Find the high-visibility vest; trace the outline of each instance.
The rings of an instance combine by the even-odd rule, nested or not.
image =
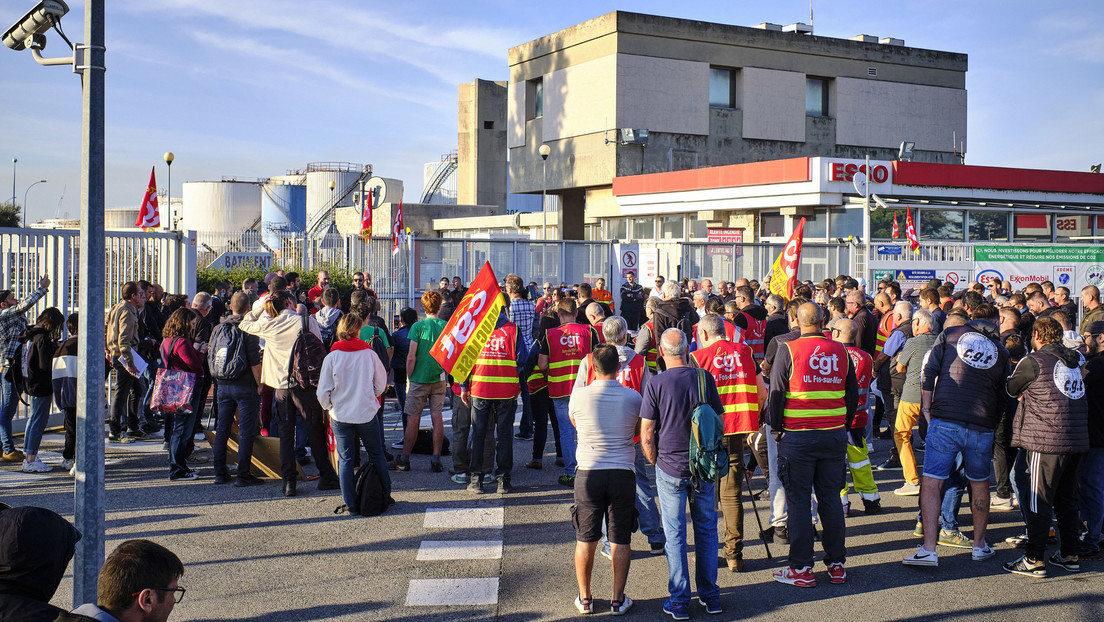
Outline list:
[[[747,329],[744,335],[744,342],[751,348],[755,362],[759,363],[763,360],[765,351],[764,335],[765,335],[766,320],[758,320],[746,312],[740,312],[745,318]]]
[[[883,316],[876,333],[876,338],[875,353],[877,354],[882,352],[884,345],[890,334],[896,327],[895,314],[891,311]]]
[[[617,381],[623,386],[630,388],[642,394],[643,375],[646,367],[644,357],[634,353],[633,357],[626,361],[620,364],[616,377]],[[587,358],[587,371],[586,384],[590,385],[596,378],[593,355],[588,353]]]
[[[869,391],[872,381],[873,359],[868,353],[856,347],[846,347],[855,369],[858,389],[858,402],[851,429],[860,430],[866,427],[869,415],[868,410],[868,403]]]
[[[744,343],[744,335],[742,330],[730,321],[725,320],[723,321],[726,334],[726,338],[729,342],[738,343]]]
[[[493,331],[476,359],[470,380],[470,391],[472,396],[483,399],[516,399],[520,392],[516,355],[517,326],[511,322],[507,322]]]
[[[654,334],[653,321],[648,321],[643,325],[642,330],[647,330],[651,336],[649,349],[645,353],[645,362],[649,370],[653,373],[658,373],[658,342]]]
[[[785,431],[830,430],[842,429],[846,422],[846,408],[845,395],[847,374],[851,361],[845,347],[840,343],[828,340],[818,333],[814,336],[805,336],[783,344],[788,348],[792,361],[792,367],[785,399],[783,427]]]
[[[533,395],[548,388],[548,384],[547,379],[543,372],[542,373],[539,368],[533,370],[527,380],[527,385],[530,395]]]
[[[743,344],[720,340],[710,346],[691,353],[700,368],[707,370],[714,377],[723,408],[724,431],[725,435],[750,433],[759,429],[759,411],[756,367],[750,346]]]
[[[603,322],[599,322],[593,325],[593,328],[597,335],[599,344],[606,344],[604,333],[603,335]]]
[[[593,346],[590,328],[577,323],[569,323],[546,331],[549,350],[548,378],[549,396],[554,399],[570,396],[580,363],[591,350]]]

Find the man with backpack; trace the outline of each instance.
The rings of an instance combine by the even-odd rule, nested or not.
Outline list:
[[[214,484],[225,484],[231,479],[226,467],[227,444],[235,410],[238,415],[237,477],[234,486],[241,487],[257,485],[262,482],[251,473],[250,466],[254,441],[258,432],[259,422],[261,371],[261,351],[258,337],[243,332],[239,326],[250,307],[248,295],[238,291],[230,300],[231,314],[212,330],[209,354],[209,366],[217,384],[217,424],[214,442]]]
[[[821,310],[815,303],[805,302],[797,309],[797,321],[801,334],[799,338],[780,345],[770,371],[770,394],[767,418],[779,446],[778,472],[784,486],[789,514],[788,528],[790,541],[789,566],[772,574],[776,581],[802,587],[816,587],[813,571],[813,531],[810,496],[815,491],[823,527],[822,540],[830,582],[840,584],[846,581],[844,519],[840,494],[844,486],[847,431],[852,425],[857,406],[858,390],[855,368],[845,346],[823,336]]]
[[[687,366],[688,341],[682,330],[668,329],[660,335],[660,349],[667,371],[650,380],[644,388],[641,410],[641,446],[647,461],[655,466],[660,509],[666,540],[665,550],[668,564],[670,596],[662,609],[676,620],[688,620],[691,596],[686,537],[686,507],[689,502],[693,521],[698,600],[709,614],[721,614],[720,591],[716,582],[718,540],[713,478],[694,477],[691,460],[692,421],[696,412],[711,408],[715,419],[724,409],[711,374]],[[726,454],[722,464],[727,467]]]

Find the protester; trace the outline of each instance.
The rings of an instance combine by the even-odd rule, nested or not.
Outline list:
[[[428,403],[431,417],[432,433],[432,453],[430,467],[432,472],[444,471],[440,460],[444,439],[443,414],[445,397],[448,390],[444,369],[429,352],[445,327],[445,322],[437,317],[443,300],[438,291],[426,291],[420,299],[426,318],[415,323],[409,330],[409,351],[407,356],[406,367],[409,375],[407,396],[404,414],[408,419],[405,429],[402,453],[396,456],[393,467],[399,471],[407,471],[411,469],[410,459],[420,426],[422,411]],[[459,276],[455,280],[456,287],[460,287]]]
[[[18,345],[17,337],[26,330],[27,322],[25,315],[46,293],[50,284],[49,277],[42,277],[39,282],[39,287],[23,301],[19,301],[12,290],[0,290],[0,413],[0,461],[7,463],[24,461],[23,452],[16,449],[12,423],[18,404],[18,393],[9,377],[8,371],[16,362],[14,358]]]
[[[77,386],[78,326],[78,313],[74,312],[70,314],[66,321],[66,327],[70,336],[56,350],[52,367],[52,386],[55,406],[63,412],[64,445],[62,455],[62,469],[68,471],[70,475],[75,475]]]
[[[391,362],[393,373],[395,393],[399,409],[404,415],[402,419],[404,433],[407,423],[405,415],[405,406],[407,390],[407,372],[406,363],[409,352],[409,332],[411,328],[417,321],[417,313],[413,308],[403,307],[400,311],[399,315],[402,326],[392,333],[393,349],[394,355]]]
[[[0,502],[0,620],[15,622],[53,622],[64,610],[50,604],[74,554],[76,545],[82,535],[64,518],[50,510],[37,507],[10,508]]]
[[[866,430],[869,420],[870,393],[873,365],[870,355],[856,347],[853,341],[857,326],[849,319],[841,317],[830,331],[832,339],[844,345],[851,359],[856,376],[857,395],[855,416],[847,433],[846,459],[853,483],[863,502],[865,514],[877,514],[881,512],[880,495],[874,479],[869,456],[870,441],[867,437]],[[841,495],[844,516],[848,516],[850,505],[847,496],[848,488],[846,483]]]
[[[168,619],[175,605],[182,600],[186,590],[178,585],[184,571],[183,563],[172,551],[149,540],[134,539],[122,542],[106,559],[99,576],[97,602],[80,605],[69,614],[63,614],[57,618],[58,622],[74,622],[80,620],[95,620],[101,622],[163,622]]]
[[[251,463],[255,439],[258,433],[262,371],[261,347],[258,337],[241,330],[240,325],[249,311],[249,298],[241,292],[237,292],[230,299],[231,315],[224,319],[212,333],[212,344],[217,349],[224,343],[229,346],[240,342],[240,355],[243,359],[236,376],[224,376],[218,379],[216,431],[213,446],[214,483],[221,484],[229,482],[229,474],[226,468],[227,444],[236,411],[238,428],[237,449],[237,464],[235,486],[244,487],[262,484],[261,480],[252,474]],[[234,351],[221,353],[215,349],[212,356],[215,361],[213,373],[219,373],[219,361],[235,355]]]
[[[1089,449],[1082,459],[1080,464],[1079,485],[1081,516],[1087,526],[1078,556],[1081,561],[1101,561],[1102,531],[1104,524],[1104,354],[1104,321],[1090,323],[1083,332],[1087,359],[1083,368],[1087,404],[1089,439]]]
[[[166,441],[169,450],[170,480],[193,480],[198,478],[198,471],[187,466],[187,459],[194,450],[194,429],[196,421],[202,409],[204,366],[202,353],[196,350],[192,340],[194,313],[188,309],[177,309],[169,318],[164,327],[161,355],[166,370],[181,371],[192,373],[195,377],[195,383],[190,405],[190,412],[176,412],[171,415],[171,427],[166,419]]]
[[[28,473],[39,473],[52,471],[52,467],[42,462],[37,456],[42,437],[48,422],[53,392],[52,374],[53,360],[64,322],[64,315],[55,307],[50,307],[39,315],[35,325],[18,337],[22,345],[20,367],[20,375],[23,381],[23,389],[30,398],[30,416],[27,422],[24,439],[22,471]]]
[[[559,303],[556,310],[560,325],[549,330],[541,342],[538,366],[548,379],[548,392],[554,406],[555,414],[558,419],[562,453],[564,457],[564,472],[558,480],[561,485],[573,487],[576,465],[576,440],[573,427],[569,420],[569,402],[571,390],[577,376],[580,363],[599,341],[593,328],[575,323],[577,311],[574,299],[566,299]]]
[[[122,300],[115,304],[107,314],[107,353],[116,372],[115,388],[112,393],[109,423],[110,433],[108,441],[120,443],[130,443],[147,435],[140,428],[138,417],[138,377],[142,374],[135,364],[134,353],[139,344],[138,333],[138,313],[145,301],[145,293],[135,282],[129,281],[121,287]],[[126,420],[122,419],[125,410]]]

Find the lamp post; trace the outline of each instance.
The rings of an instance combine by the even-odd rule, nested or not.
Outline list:
[[[16,180],[17,158],[12,158],[13,168],[13,177],[12,204],[13,210],[15,206],[16,192]]]
[[[27,195],[30,189],[37,185],[41,183],[46,183],[46,180],[41,180],[33,183],[26,189],[24,198],[23,213],[23,218],[21,224],[22,227],[27,227],[27,222],[26,218],[27,210]]]
[[[550,147],[546,144],[542,144],[538,151],[542,159],[542,222],[542,237],[547,241],[547,212],[546,197],[547,175],[547,159],[550,154]]]
[[[168,167],[167,182],[167,187],[166,208],[170,221],[175,229],[175,220],[171,204],[171,166],[175,157],[172,152],[166,152],[163,157]]]

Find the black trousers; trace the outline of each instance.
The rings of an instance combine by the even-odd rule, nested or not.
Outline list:
[[[64,430],[64,446],[62,454],[64,459],[72,461],[75,457],[76,429],[76,407],[71,408],[63,408],[64,420],[63,426]]]
[[[308,441],[318,469],[321,483],[338,483],[338,476],[329,459],[326,438],[326,415],[318,401],[315,388],[275,389],[274,398],[279,427],[280,439],[281,474],[284,480],[292,480],[297,478],[295,447],[295,417],[297,412],[302,414],[307,429]]]
[[[1002,499],[1010,499],[1012,495],[1011,476],[1012,466],[1018,450],[1011,447],[1012,435],[1012,422],[1013,416],[1005,412],[994,431],[993,461],[996,483],[996,496]]]
[[[112,394],[112,401],[109,422],[110,431],[112,435],[118,435],[127,431],[138,431],[140,427],[137,414],[140,395],[138,394],[139,384],[137,378],[130,374],[117,358],[112,365],[116,371],[116,386]],[[125,422],[123,419],[124,409],[126,416]]]
[[[1052,516],[1056,514],[1062,557],[1077,556],[1080,544],[1079,536],[1080,526],[1078,499],[1078,469],[1082,454],[1050,454],[1027,451],[1029,481],[1027,498],[1019,501],[1027,509],[1027,528],[1028,534],[1027,555],[1031,560],[1041,561],[1045,553]]]

